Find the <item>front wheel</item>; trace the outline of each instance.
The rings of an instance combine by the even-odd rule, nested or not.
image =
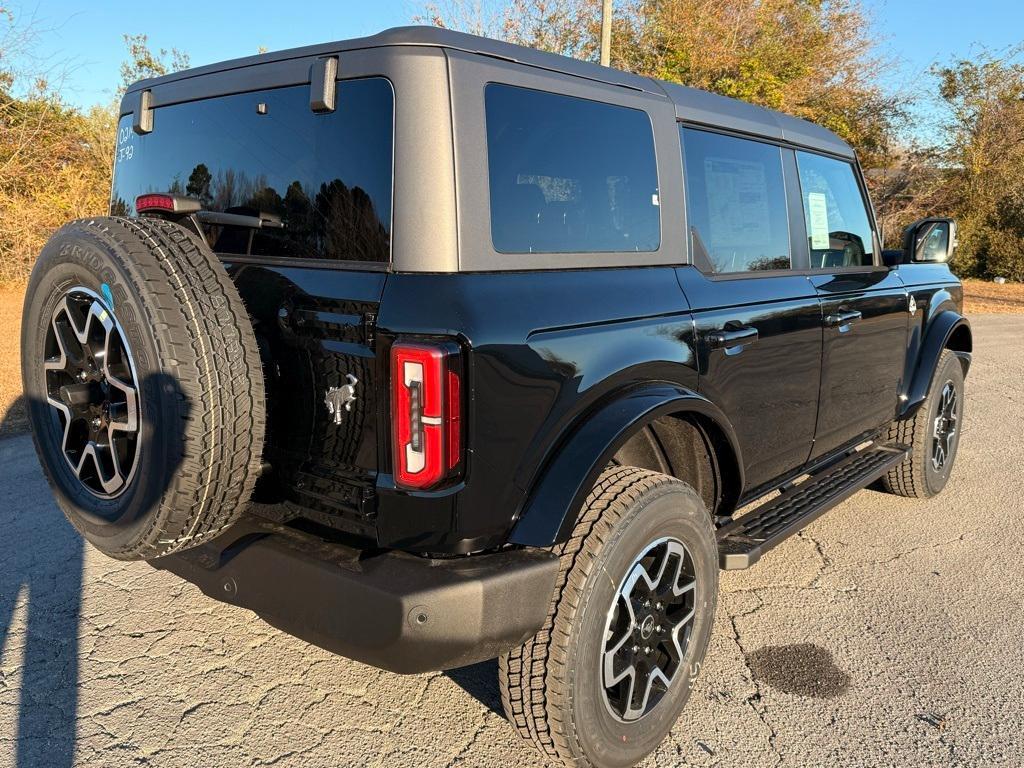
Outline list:
[[[939,359],[926,399],[911,418],[894,421],[890,427],[888,438],[890,442],[907,446],[911,449],[907,458],[888,472],[882,479],[883,486],[891,493],[912,498],[929,498],[941,492],[947,483],[954,465],[962,429],[964,401],[964,374],[959,360],[951,350],[944,350]]]
[[[590,494],[570,539],[559,547],[560,569],[547,623],[534,638],[500,658],[499,675],[503,705],[509,721],[541,751],[567,765],[601,768],[633,766],[656,748],[672,728],[688,698],[708,645],[717,600],[718,578],[717,547],[711,518],[696,491],[672,477],[632,467],[616,467],[603,473]]]

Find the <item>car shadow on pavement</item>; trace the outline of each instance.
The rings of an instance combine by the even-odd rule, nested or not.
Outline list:
[[[19,395],[9,406],[6,413],[0,421],[0,439],[24,433],[28,431],[28,426],[26,408],[26,401],[24,395]]]
[[[445,675],[479,702],[503,718],[505,717],[501,701],[498,679],[498,659],[492,659],[472,665],[445,671]]]
[[[42,480],[32,445],[26,438],[0,438],[0,656],[8,670],[0,670],[0,715],[17,707],[15,768],[70,768],[74,762],[78,708],[80,626],[85,542],[65,517]],[[164,373],[146,375],[139,389],[144,408],[156,408],[162,402],[179,398],[189,410],[192,405],[175,377]],[[162,475],[165,482],[148,483],[140,507],[149,510],[160,498],[177,471],[177,465],[168,465]],[[25,411],[34,413],[37,423],[44,423],[53,409],[46,401],[26,398]],[[183,432],[171,436],[165,431],[158,436],[145,432],[139,450],[146,456],[151,440],[183,441]],[[24,417],[11,408],[3,419]],[[60,422],[54,419],[54,428],[61,434]]]
[[[4,703],[17,690],[16,767],[43,766],[62,768],[73,765],[78,698],[79,629],[83,562],[83,541],[50,498],[45,485],[38,487],[38,494],[47,493],[44,499],[26,497],[24,462],[14,462],[28,449],[27,440],[0,438],[0,616],[0,658],[5,659],[8,672],[0,677],[0,694]],[[34,463],[29,463],[33,480],[38,484]],[[11,665],[21,655],[21,666]]]

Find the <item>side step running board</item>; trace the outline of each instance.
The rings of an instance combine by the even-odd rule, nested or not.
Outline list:
[[[885,446],[873,444],[864,449],[850,454],[798,484],[784,487],[780,494],[757,508],[725,524],[717,532],[721,569],[734,570],[747,568],[756,563],[763,554],[802,529],[830,509],[871,483],[906,457],[908,449],[902,446]]]

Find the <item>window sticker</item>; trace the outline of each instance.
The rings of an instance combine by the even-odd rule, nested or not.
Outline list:
[[[808,196],[808,212],[810,231],[811,248],[817,250],[828,250],[830,245],[827,204],[826,194],[818,192],[810,192]]]
[[[752,242],[759,243],[770,241],[771,231],[767,186],[764,163],[719,157],[707,157],[704,161],[704,168],[711,240],[716,243],[733,245]]]

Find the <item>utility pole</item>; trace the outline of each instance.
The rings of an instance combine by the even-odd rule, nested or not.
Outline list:
[[[611,39],[612,17],[612,0],[603,0],[602,5],[601,48],[600,46],[600,64],[603,66],[610,66]]]

